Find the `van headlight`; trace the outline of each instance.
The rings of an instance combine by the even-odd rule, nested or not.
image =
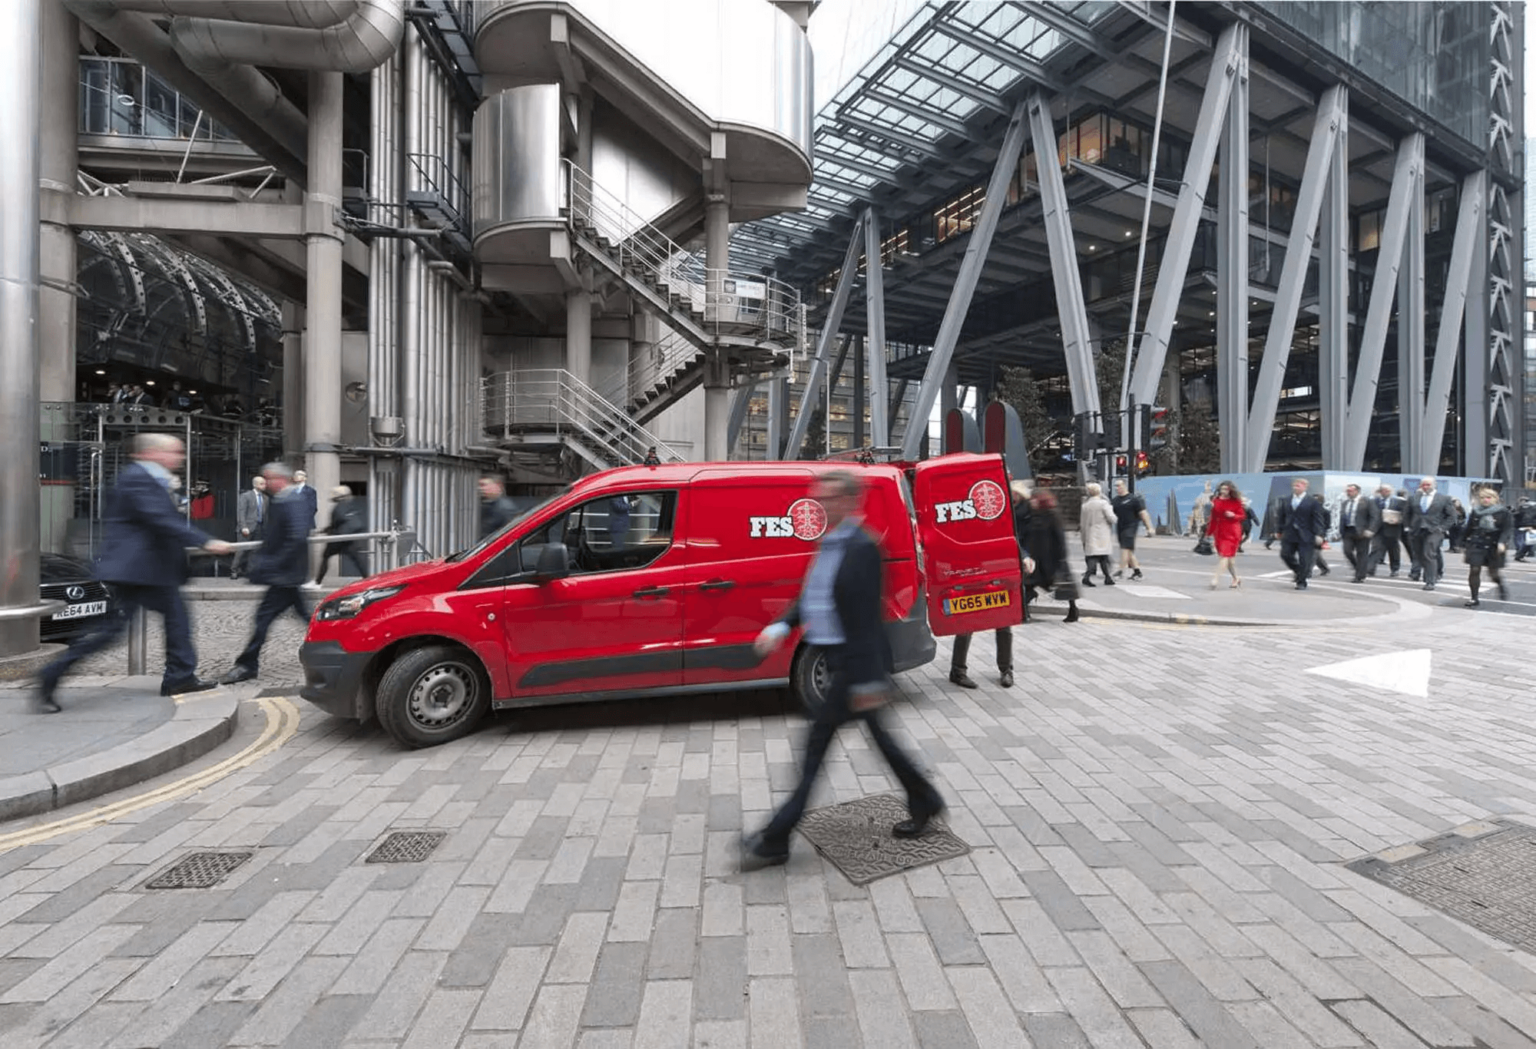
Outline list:
[[[371,604],[393,597],[405,589],[403,585],[373,588],[341,598],[327,601],[317,609],[315,618],[320,621],[328,621],[350,619],[355,617]]]

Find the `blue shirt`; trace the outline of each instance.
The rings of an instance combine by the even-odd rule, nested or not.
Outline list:
[[[841,645],[847,640],[835,607],[834,584],[849,542],[859,527],[858,519],[849,517],[823,538],[817,555],[807,576],[801,596],[801,618],[807,641],[822,646]]]

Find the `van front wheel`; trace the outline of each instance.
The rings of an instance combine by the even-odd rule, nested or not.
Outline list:
[[[473,731],[490,707],[490,686],[476,660],[463,650],[446,644],[410,649],[388,667],[377,689],[377,710],[382,727],[399,743],[412,748],[431,746],[457,739]]]
[[[818,646],[807,644],[802,646],[795,658],[791,672],[791,690],[808,715],[814,717],[825,703],[831,681],[831,670],[825,651]]]

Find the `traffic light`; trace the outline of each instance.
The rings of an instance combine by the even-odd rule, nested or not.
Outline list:
[[[1137,458],[1137,466],[1136,464],[1137,475],[1140,476],[1148,472],[1150,468],[1150,461],[1147,452],[1139,449],[1136,454]]]
[[[1169,409],[1164,406],[1140,405],[1141,416],[1140,447],[1149,451],[1159,449],[1167,445],[1169,437]]]
[[[1127,465],[1127,458],[1123,455],[1116,456],[1115,469],[1117,475],[1124,475]]]

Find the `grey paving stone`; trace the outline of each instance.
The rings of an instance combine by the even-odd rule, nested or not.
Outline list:
[[[807,1016],[804,1021],[804,1044],[807,1049],[846,1049],[863,1044],[856,1018],[850,1014],[839,1015],[819,1015]]]
[[[1025,1032],[1034,1045],[1051,1047],[1051,1049],[1093,1049],[1091,1041],[1071,1017],[1061,1013],[1027,1013],[1021,1017]]]
[[[924,1049],[978,1049],[977,1043],[963,1014],[958,1011],[941,1011],[937,1012],[915,1012],[910,1018],[919,1043]]]
[[[1060,930],[1095,930],[1100,928],[1099,922],[1054,871],[1025,871],[1021,875],[1032,896],[1049,915],[1054,925]]]
[[[652,979],[678,979],[694,977],[699,937],[699,916],[697,912],[685,909],[668,909],[657,912],[654,932],[650,940],[651,948],[646,975]],[[744,942],[743,941],[742,952],[744,966]]]
[[[205,1004],[156,1049],[208,1049],[213,1046],[231,1045],[232,1035],[257,1011],[258,1003],[254,1001],[218,1001]]]
[[[618,903],[627,865],[625,858],[608,857],[587,858],[579,883],[579,890],[573,908],[582,911],[613,910]]]
[[[517,925],[513,942],[522,945],[553,944],[557,941],[580,893],[579,884],[542,884],[535,890]]]
[[[440,985],[482,987],[490,982],[508,948],[513,945],[520,919],[519,915],[495,914],[482,914],[456,949],[451,952],[439,978]]]
[[[1176,1010],[1190,1027],[1208,1044],[1239,1049],[1261,1049],[1260,1045],[1248,1031],[1232,1017],[1220,1001],[1211,995],[1194,975],[1179,961],[1142,962],[1138,968]]]
[[[401,1040],[410,1031],[423,1004],[433,989],[447,959],[445,953],[410,950],[403,957],[380,992],[350,1030],[349,1037],[355,1040]]]
[[[745,1017],[749,984],[747,964],[747,939],[743,936],[705,938],[699,942],[695,968],[692,973],[694,1010],[697,1017],[710,1020],[733,1020]],[[649,973],[654,977],[658,975],[654,949]]]

